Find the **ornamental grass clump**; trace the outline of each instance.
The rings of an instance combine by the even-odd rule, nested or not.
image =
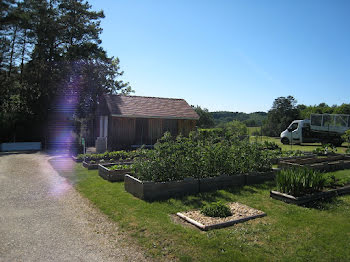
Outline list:
[[[279,172],[276,177],[277,191],[295,196],[300,196],[320,191],[323,189],[326,183],[326,178],[324,174],[318,171],[306,168],[293,168],[289,169],[284,169]]]
[[[206,205],[201,209],[201,213],[206,216],[213,217],[220,217],[222,218],[227,217],[232,215],[232,213],[229,207],[226,205],[220,202],[214,202],[216,203],[211,203]]]

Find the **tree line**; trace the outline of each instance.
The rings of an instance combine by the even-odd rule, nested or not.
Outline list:
[[[249,127],[254,126],[261,126],[262,135],[274,137],[280,136],[281,132],[286,129],[293,120],[302,119],[309,119],[311,114],[350,114],[350,104],[334,105],[330,106],[325,103],[321,103],[318,105],[313,105],[307,106],[303,104],[297,104],[297,100],[292,96],[288,96],[286,97],[279,97],[275,99],[271,108],[268,112],[257,112],[248,114],[241,112],[229,112],[225,111],[219,112],[209,112],[207,109],[203,109],[199,106],[194,108],[200,117],[198,124],[198,126],[203,128],[220,127],[226,127],[236,123],[238,121]]]
[[[279,136],[282,131],[286,129],[293,120],[300,119],[309,119],[311,114],[350,114],[350,104],[334,105],[330,106],[325,103],[321,103],[318,105],[313,105],[307,106],[303,104],[297,104],[297,100],[292,96],[288,96],[286,97],[279,97],[274,100],[272,107],[268,112],[266,121],[262,127],[262,133],[267,136],[271,136],[274,137]]]
[[[26,132],[22,135],[22,139],[31,139],[31,132],[40,139],[43,135],[45,122],[48,116],[49,109],[62,94],[70,95],[77,100],[76,117],[87,117],[95,111],[97,98],[104,93],[131,92],[130,85],[118,79],[124,74],[120,69],[118,58],[109,57],[101,45],[100,35],[102,31],[100,23],[104,16],[103,11],[93,11],[87,1],[79,0],[1,0],[0,6],[0,141],[8,141],[13,140],[16,133]]]

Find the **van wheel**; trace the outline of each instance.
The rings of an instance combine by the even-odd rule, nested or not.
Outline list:
[[[289,144],[289,139],[285,137],[281,139],[281,143],[285,145]]]

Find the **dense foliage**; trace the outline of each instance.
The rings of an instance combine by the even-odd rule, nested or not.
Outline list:
[[[325,103],[321,103],[318,105],[310,106],[302,105],[304,104],[297,105],[297,100],[291,96],[286,97],[279,97],[274,100],[272,108],[269,111],[267,115],[267,120],[263,126],[262,130],[264,135],[275,137],[279,136],[281,132],[287,128],[293,120],[300,119],[309,119],[311,114],[326,114],[324,113],[333,114],[350,114],[350,104],[343,104],[339,106],[335,105],[329,106]]]
[[[43,130],[51,108],[61,105],[60,97],[66,95],[75,101],[75,112],[78,117],[87,117],[95,110],[97,98],[105,93],[127,92],[131,91],[128,84],[117,79],[124,73],[120,71],[119,60],[108,56],[100,46],[101,42],[99,36],[102,31],[99,23],[104,16],[103,11],[93,11],[87,1],[81,0],[9,0],[1,2],[0,29],[0,141],[16,140],[37,139],[43,140]]]
[[[130,170],[134,167],[131,165],[114,165],[110,167],[109,168],[109,169],[114,170]]]
[[[224,127],[227,123],[235,120],[240,122],[249,127],[258,127],[262,126],[262,134],[267,136],[278,137],[282,131],[286,129],[294,119],[309,119],[311,114],[315,113],[320,114],[328,113],[329,114],[350,114],[350,104],[346,104],[329,106],[325,103],[321,103],[318,105],[312,105],[308,106],[301,104],[297,105],[297,100],[292,96],[288,96],[286,97],[279,97],[274,100],[272,107],[267,113],[263,112],[257,112],[248,114],[240,112],[228,112],[224,111],[218,112],[211,112],[212,115],[215,121],[216,127]],[[255,130],[254,135],[261,135],[261,133]]]
[[[271,110],[269,110],[267,120],[263,127],[263,134],[270,136],[275,137],[279,136],[282,131],[286,129],[292,121],[299,118],[299,112],[296,106],[297,101],[291,96],[286,97],[288,98],[282,97],[278,97],[273,103]]]
[[[144,151],[144,154],[135,160],[134,166],[136,171],[136,175],[140,180],[147,181],[168,181],[181,180],[187,177],[201,178],[204,177],[214,177],[224,174],[229,175],[233,175],[255,171],[265,171],[271,169],[271,164],[270,155],[266,150],[260,150],[261,146],[256,143],[250,143],[247,138],[242,140],[233,134],[224,132],[221,136],[211,137],[207,132],[204,136],[202,132],[192,132],[188,138],[180,136],[173,138],[170,133],[166,133],[157,143],[154,150]]]
[[[107,152],[99,154],[80,154],[76,157],[80,160],[91,161],[102,161],[100,160],[115,162],[113,161],[126,160],[130,160],[141,154],[142,150],[130,151],[126,151],[120,150],[122,151],[117,151]]]
[[[321,155],[334,154],[337,150],[337,149],[334,145],[330,144],[325,144],[320,147],[318,147],[314,150],[313,151],[314,154]]]
[[[221,202],[215,202],[206,205],[201,209],[201,213],[207,216],[212,217],[222,217],[220,218],[231,216],[232,214],[232,213],[229,207],[223,203]]]
[[[276,181],[277,189],[280,192],[288,194],[295,196],[299,196],[320,191],[322,190],[326,183],[326,178],[323,173],[311,169],[305,168],[291,168],[289,169],[284,169],[279,172],[276,177]]]
[[[266,119],[267,117],[267,113],[265,112],[256,112],[248,114],[247,113],[239,112],[217,111],[219,112],[210,112],[213,117],[215,121],[216,126],[221,127],[226,123],[230,122],[235,120],[244,123],[247,127],[261,126]]]
[[[214,119],[211,113],[205,108],[203,109],[199,106],[195,106],[197,107],[193,107],[193,108],[199,116],[199,120],[197,122],[197,126],[201,128],[209,128],[214,127],[215,123]]]

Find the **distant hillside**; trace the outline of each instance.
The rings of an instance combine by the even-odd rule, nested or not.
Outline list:
[[[244,123],[248,126],[251,127],[258,126],[262,126],[263,122],[267,119],[267,113],[265,112],[257,112],[246,114],[248,113],[238,112],[219,111],[217,112],[211,112],[212,115],[215,121],[216,126],[235,120],[237,120]]]

